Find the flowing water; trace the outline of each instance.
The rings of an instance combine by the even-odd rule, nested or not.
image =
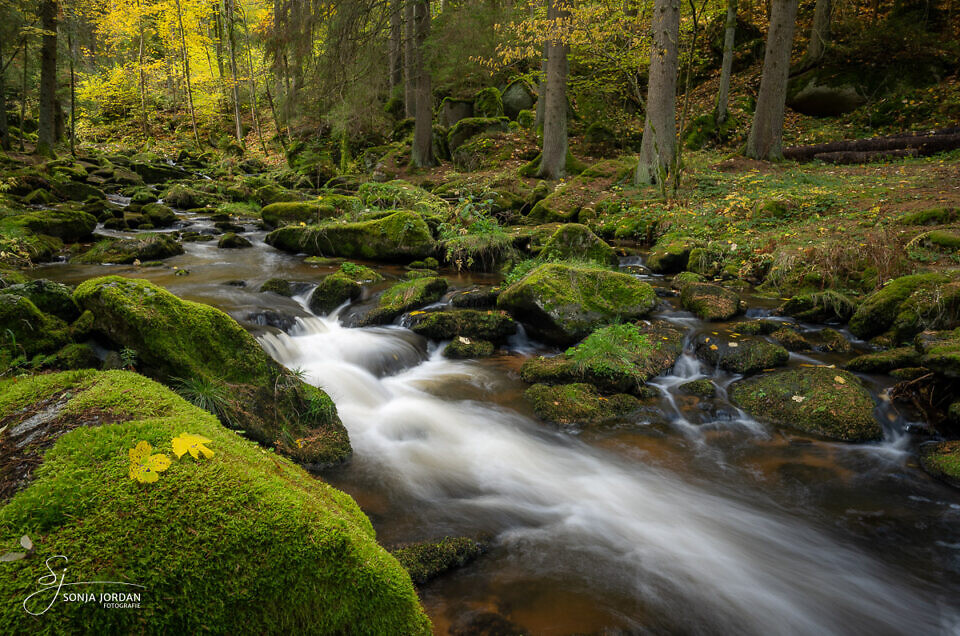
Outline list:
[[[187,253],[158,268],[49,265],[34,274],[71,283],[108,272],[149,278],[181,296],[220,307],[257,332],[266,351],[332,395],[356,452],[350,464],[323,477],[353,495],[371,518],[383,544],[459,535],[484,536],[490,550],[475,563],[426,585],[420,594],[439,634],[459,617],[479,610],[499,613],[528,633],[960,634],[960,495],[925,476],[915,465],[909,413],[901,414],[883,398],[889,378],[863,376],[876,395],[886,438],[882,444],[838,445],[776,430],[748,418],[726,400],[726,388],[736,377],[707,367],[686,353],[672,372],[651,382],[663,393],[658,403],[622,425],[591,430],[557,430],[535,421],[524,402],[516,370],[528,355],[549,350],[518,335],[507,351],[480,362],[446,360],[437,347],[401,327],[349,328],[349,312],[315,318],[303,306],[310,284],[293,300],[255,292],[261,282],[274,275],[316,283],[326,271],[263,245],[261,233],[249,232],[254,249],[218,250],[213,243],[186,244]],[[724,327],[700,323],[665,299],[657,315],[694,334]],[[708,376],[720,387],[717,397],[703,401],[677,392],[679,383]],[[791,364],[840,362],[843,358],[832,354],[792,355]],[[479,281],[452,275],[451,286],[463,287]],[[751,298],[755,316],[766,314],[762,302]],[[379,268],[390,277],[400,270]]]

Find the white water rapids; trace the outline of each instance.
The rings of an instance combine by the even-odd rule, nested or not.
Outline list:
[[[636,630],[694,633],[810,634],[911,634],[954,633],[957,628],[956,608],[945,606],[920,582],[843,543],[829,533],[770,505],[762,508],[721,489],[712,492],[663,469],[626,459],[564,436],[543,433],[534,422],[517,413],[484,402],[444,399],[435,394],[446,381],[473,382],[482,390],[487,376],[480,365],[424,355],[409,332],[397,328],[347,329],[334,318],[303,318],[291,334],[269,334],[260,339],[268,352],[285,366],[304,370],[307,380],[325,389],[334,400],[358,458],[376,465],[384,480],[411,497],[463,519],[498,519],[500,543],[544,552],[543,565],[579,579],[584,587],[612,587],[639,599],[654,614],[671,618],[653,629],[638,616],[633,623]]]

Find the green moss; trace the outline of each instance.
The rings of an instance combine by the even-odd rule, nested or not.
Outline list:
[[[683,350],[684,334],[663,322],[651,325],[619,324],[597,329],[578,345],[557,356],[532,358],[526,361],[521,368],[521,378],[528,383],[558,384],[582,382],[591,384],[601,391],[611,393],[639,393],[645,381],[669,371]]]
[[[369,182],[362,184],[358,190],[357,195],[364,205],[387,210],[399,209],[410,210],[423,214],[437,214],[444,215],[448,213],[450,207],[445,200],[421,188],[401,180],[395,180],[385,183]]]
[[[436,251],[436,244],[429,228],[420,215],[412,212],[397,212],[381,218],[367,221],[344,223],[331,223],[307,226],[288,226],[272,231],[265,239],[269,245],[290,252],[321,256],[337,256],[386,261],[400,261],[428,257]]]
[[[936,328],[942,321],[956,315],[960,307],[944,305],[943,299],[951,295],[943,292],[950,278],[937,272],[904,276],[896,279],[864,299],[850,320],[849,327],[852,333],[861,338],[869,338],[893,329],[895,337],[899,340],[911,337],[925,327]]]
[[[932,231],[927,235],[926,240],[936,247],[950,251],[960,250],[960,235],[954,232],[944,231]]]
[[[482,553],[482,546],[474,540],[467,537],[445,537],[439,541],[423,542],[399,546],[391,550],[392,554],[407,571],[415,584],[421,585],[452,569],[464,566]]]
[[[291,282],[285,279],[273,277],[267,280],[260,287],[259,292],[272,292],[287,297],[291,297],[295,294]]]
[[[12,285],[0,290],[0,294],[15,294],[29,299],[40,311],[57,317],[67,322],[72,322],[80,316],[80,312],[72,296],[72,290],[64,284],[42,279]]]
[[[658,242],[651,250],[646,259],[645,264],[653,273],[662,273],[666,274],[680,272],[687,268],[691,251],[694,247],[693,242],[685,238],[681,238]]]
[[[811,343],[800,333],[792,327],[784,326],[771,334],[771,337],[781,345],[790,351],[803,351],[811,349]]]
[[[481,134],[503,133],[509,131],[509,120],[505,117],[469,117],[457,121],[451,128],[447,134],[447,144],[451,153],[455,153],[460,147],[470,139]]]
[[[957,219],[960,214],[960,210],[953,208],[935,207],[930,209],[921,210],[901,216],[897,221],[900,225],[937,225],[949,223]]]
[[[681,303],[684,308],[690,310],[702,320],[715,321],[727,320],[741,312],[741,302],[739,296],[734,292],[718,285],[706,283],[692,283],[684,286],[681,292]]]
[[[217,247],[221,249],[236,249],[252,247],[252,243],[247,238],[240,236],[233,232],[227,232],[222,235],[218,241]]]
[[[505,311],[461,309],[453,311],[416,312],[411,318],[410,329],[419,335],[436,340],[446,340],[458,336],[494,342],[503,342],[517,331],[516,323]]]
[[[507,310],[517,319],[524,323],[534,336],[557,344],[571,344],[584,337],[598,326],[622,320],[634,320],[646,316],[657,304],[656,296],[651,286],[629,275],[599,268],[548,263],[537,267],[502,291],[497,302],[499,308]]]
[[[45,366],[56,369],[65,370],[88,369],[95,369],[100,367],[100,360],[90,345],[75,343],[70,343],[63,347],[47,360]]]
[[[960,378],[960,328],[951,331],[935,332],[925,332],[918,335],[915,340],[915,346],[922,356],[920,360],[922,365],[942,375],[952,378]]]
[[[220,407],[225,419],[257,441],[270,445],[306,464],[320,466],[343,462],[350,454],[349,441],[331,400],[325,393],[302,382],[268,356],[250,334],[226,314],[209,306],[182,300],[148,281],[109,276],[86,281],[76,289],[75,298],[81,306],[95,314],[95,328],[119,346],[136,350],[139,370],[165,382],[181,381],[216,382],[227,386],[228,400]]]
[[[209,195],[183,185],[173,185],[164,192],[163,199],[164,203],[172,207],[185,210],[204,207],[212,201]]]
[[[607,397],[601,396],[592,385],[581,383],[554,385],[536,384],[525,391],[524,397],[531,405],[537,416],[549,422],[565,425],[573,424],[590,426],[604,423],[622,418],[629,413],[638,409],[642,404],[637,398],[624,394],[617,394]]]
[[[852,442],[878,440],[882,438],[881,427],[873,415],[874,403],[869,393],[855,376],[846,371],[822,367],[792,369],[761,375],[734,383],[730,390],[731,399],[753,417],[780,426],[784,426],[831,439]]]
[[[850,320],[857,308],[856,304],[846,296],[836,291],[829,290],[820,292],[808,293],[795,296],[782,305],[777,311],[784,315],[792,316],[802,321],[819,323],[836,322],[845,323]]]
[[[566,224],[559,227],[543,247],[539,255],[543,260],[557,260],[574,259],[588,261],[607,266],[616,266],[619,260],[613,248],[597,236],[585,225],[577,224]]]
[[[954,487],[960,488],[960,441],[955,440],[926,444],[920,448],[920,458],[921,466],[929,473],[935,477],[944,481]]]
[[[69,341],[70,336],[66,323],[60,319],[42,312],[27,298],[13,294],[0,294],[0,348],[10,359],[22,354],[29,357],[39,353],[51,353]]]
[[[332,205],[318,201],[309,202],[280,202],[267,205],[261,211],[261,217],[268,226],[276,228],[287,225],[303,223],[308,224],[315,224],[325,219],[332,218],[339,215],[338,209]]]
[[[151,203],[144,206],[141,211],[152,225],[157,228],[163,228],[172,226],[178,221],[178,217],[170,207],[157,203]]]
[[[405,312],[439,300],[447,290],[447,279],[436,277],[423,277],[395,284],[389,288],[380,296],[377,307],[372,310],[365,316],[363,323],[368,325],[388,323]]]
[[[522,128],[528,130],[533,128],[535,121],[535,113],[531,110],[522,110],[518,113],[516,121]]]
[[[68,580],[122,580],[144,586],[139,610],[104,610],[95,603],[59,603],[28,631],[39,634],[92,632],[162,634],[210,631],[273,633],[429,634],[430,628],[408,576],[397,561],[378,545],[371,525],[352,498],[220,426],[214,417],[192,406],[162,386],[132,372],[85,372],[45,375],[0,385],[0,417],[66,390],[71,393],[55,421],[68,427],[97,414],[108,425],[79,427],[61,436],[45,453],[31,483],[0,508],[0,547],[11,550],[24,533],[35,539],[36,554],[0,569],[0,593],[20,600],[36,590],[36,579],[46,557],[61,554],[69,558]],[[158,453],[171,454],[170,439],[186,431],[210,438],[211,459],[176,459],[155,484],[141,485],[128,478],[128,450],[144,440]],[[0,632],[23,632],[24,610],[17,601],[0,610]],[[93,593],[119,590],[93,587]]]
[[[356,300],[362,296],[362,286],[352,278],[341,272],[333,274],[326,276],[311,294],[308,301],[308,305],[311,311],[318,315],[326,315],[347,301]]]
[[[97,264],[102,263],[125,264],[133,263],[135,260],[146,261],[158,260],[185,253],[183,247],[172,235],[163,233],[144,233],[132,238],[117,238],[105,239],[95,244],[86,252],[72,258],[71,262]]]
[[[763,339],[752,337],[724,339],[714,335],[702,334],[696,338],[695,349],[698,357],[708,363],[730,372],[741,374],[752,374],[767,369],[786,364],[789,359],[789,353],[784,347],[770,343]]]
[[[498,118],[504,115],[501,91],[495,87],[488,87],[478,91],[474,99],[474,112],[477,117],[492,118]]]
[[[783,324],[781,321],[761,319],[759,320],[751,320],[739,322],[730,325],[731,332],[736,334],[757,335],[769,335],[781,328]]]
[[[33,233],[53,237],[68,242],[74,242],[90,237],[97,224],[97,218],[83,211],[66,209],[46,209],[33,211],[15,216],[9,219],[11,223],[15,224]]]
[[[484,340],[477,340],[460,336],[455,338],[444,348],[443,355],[448,358],[455,359],[468,359],[488,357],[494,354],[495,346],[492,342]]]
[[[886,373],[902,367],[917,367],[921,357],[914,347],[902,347],[885,351],[858,356],[847,362],[845,368],[852,371],[867,373]]]
[[[681,384],[678,388],[681,393],[702,398],[713,398],[716,394],[716,385],[711,381],[707,379],[701,379]]]

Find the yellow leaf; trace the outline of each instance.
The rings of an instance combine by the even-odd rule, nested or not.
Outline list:
[[[834,376],[834,381],[840,384],[845,384],[846,381],[843,377],[839,376]]]
[[[710,345],[710,349],[713,350],[718,350],[718,346],[714,344],[712,345]]]
[[[212,441],[202,436],[191,434],[184,432],[179,436],[172,439],[173,452],[179,460],[187,451],[195,459],[199,459],[200,452],[208,459],[214,456],[214,452],[203,445]]]
[[[129,469],[130,478],[142,483],[152,483],[158,481],[159,473],[166,470],[171,464],[170,459],[164,454],[151,454],[152,448],[150,444],[145,441],[141,441],[128,452],[131,463]]]

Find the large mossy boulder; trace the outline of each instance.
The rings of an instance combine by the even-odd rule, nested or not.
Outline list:
[[[90,237],[97,224],[96,217],[83,211],[63,209],[44,209],[17,216],[18,224],[34,233],[58,238],[65,242],[76,242]]]
[[[144,233],[132,238],[111,238],[100,241],[94,245],[86,252],[71,259],[75,263],[83,263],[96,264],[104,263],[113,264],[129,264],[138,260],[142,262],[158,260],[185,253],[182,246],[171,234],[157,233]]]
[[[436,250],[436,244],[428,226],[419,214],[402,211],[380,218],[364,221],[344,223],[328,223],[305,226],[288,226],[277,229],[268,234],[265,239],[266,243],[281,250],[294,253],[304,253],[314,256],[335,256],[391,262],[402,262],[432,256]]]
[[[846,363],[845,368],[851,371],[865,373],[887,373],[895,369],[918,366],[920,361],[920,355],[914,347],[901,347],[884,351],[866,354],[855,357]]]
[[[857,308],[856,304],[846,296],[838,292],[827,290],[827,291],[808,293],[797,295],[784,302],[777,310],[780,314],[794,317],[801,321],[819,323],[835,323],[844,324],[850,320]]]
[[[398,283],[389,288],[382,293],[378,301],[378,305],[365,316],[361,322],[365,325],[387,324],[407,311],[438,301],[447,290],[448,284],[445,278],[426,276]]]
[[[730,319],[742,311],[741,301],[736,292],[714,284],[706,283],[692,283],[684,286],[680,297],[682,306],[695,314],[700,320],[715,321],[721,321]]]
[[[548,263],[535,268],[518,281],[503,289],[498,298],[497,304],[500,309],[504,309],[525,325],[532,335],[549,343],[572,344],[583,338],[598,326],[618,321],[630,321],[645,317],[656,307],[657,299],[651,286],[629,275],[598,268]]]
[[[400,180],[395,180],[384,183],[368,182],[359,186],[357,196],[363,204],[370,207],[388,210],[398,209],[405,210],[412,210],[421,214],[435,214],[442,215],[448,212],[449,204],[442,198],[408,182]]]
[[[447,134],[447,144],[450,152],[454,153],[459,147],[475,136],[485,133],[489,134],[509,131],[509,120],[505,117],[469,117],[457,121]]]
[[[734,402],[754,418],[779,426],[790,428],[838,441],[859,442],[882,439],[882,429],[873,414],[874,402],[869,392],[854,375],[846,371],[824,367],[804,367],[764,374],[736,382],[730,387],[730,395]]]
[[[707,363],[733,373],[744,374],[752,374],[771,368],[785,365],[789,359],[789,353],[784,347],[770,343],[763,339],[749,336],[738,339],[734,338],[727,339],[711,334],[700,334],[694,344],[697,357]]]
[[[155,228],[164,228],[172,226],[179,220],[172,208],[159,203],[150,203],[143,206],[140,211]]]
[[[541,224],[557,222],[576,222],[583,211],[595,211],[598,205],[602,204],[606,194],[614,185],[630,181],[637,164],[635,159],[629,158],[604,160],[587,167],[575,159],[568,151],[566,166],[567,175],[576,175],[560,184],[551,192],[547,191],[543,197],[536,201],[526,218],[526,222],[532,224]],[[539,167],[540,156],[521,168],[521,176],[534,176]]]
[[[40,311],[57,317],[69,323],[74,321],[80,316],[80,312],[72,296],[72,290],[64,284],[44,279],[38,279],[8,286],[0,290],[0,294],[12,294],[22,296],[30,300]]]
[[[349,301],[357,300],[361,297],[363,289],[360,283],[342,272],[336,272],[325,277],[311,294],[308,300],[308,305],[311,311],[318,315],[326,315],[341,305]]]
[[[10,293],[2,293],[0,297],[0,341],[4,353],[8,353],[15,357],[21,354],[30,357],[38,353],[51,353],[69,342],[70,336],[67,324],[62,320],[41,311],[26,297]]]
[[[687,268],[691,251],[696,245],[691,241],[686,239],[675,239],[669,241],[659,242],[651,249],[645,262],[646,266],[654,273],[667,274],[682,272]]]
[[[0,382],[0,420],[9,424],[3,434],[4,447],[23,445],[28,467],[16,492],[0,509],[0,552],[20,551],[20,536],[32,537],[35,552],[0,569],[0,593],[13,600],[0,611],[0,632],[129,634],[216,633],[429,634],[431,630],[407,573],[377,542],[372,525],[351,497],[220,425],[217,419],[154,381],[128,371],[78,371]],[[142,587],[88,586],[87,592],[140,592],[139,609],[104,609],[99,602],[59,602],[28,630],[21,600],[36,592],[38,573],[48,558],[55,568],[69,567],[68,581],[125,581]],[[169,465],[152,484],[131,480],[131,449],[148,443],[152,454],[166,456]],[[203,436],[212,456],[173,455],[172,439],[186,433]],[[26,416],[43,412],[43,421],[24,429]],[[29,608],[39,613],[50,599],[34,597]]]
[[[202,394],[224,420],[258,441],[271,446],[309,466],[320,467],[345,462],[351,451],[348,438],[331,399],[322,391],[303,382],[268,356],[250,334],[225,313],[206,305],[182,300],[148,281],[109,276],[86,281],[76,289],[75,298],[80,306],[93,313],[95,329],[121,347],[136,351],[141,371],[164,382],[178,385],[195,394]]]
[[[323,203],[319,201],[307,201],[305,202],[280,202],[267,205],[261,211],[261,217],[266,225],[272,228],[301,223],[310,224],[315,224],[338,215],[338,209],[332,205]]]
[[[866,297],[850,319],[849,328],[852,333],[861,338],[871,338],[888,332],[898,342],[906,341],[925,329],[952,329],[960,324],[960,279],[939,273],[925,273],[905,276],[895,279],[879,290]]]
[[[684,334],[666,323],[660,322],[650,325],[620,324],[599,328],[576,346],[557,356],[530,358],[521,367],[521,378],[528,383],[559,384],[585,382],[606,393],[639,393],[645,382],[670,370],[683,350]]]
[[[607,266],[616,266],[619,260],[614,249],[590,230],[587,226],[580,224],[565,224],[560,226],[542,248],[539,257],[545,260],[577,260],[588,261]]]
[[[833,117],[853,111],[867,101],[864,88],[855,75],[846,70],[838,72],[832,69],[813,68],[792,78],[788,85],[786,103],[791,109],[803,114],[818,117]]]
[[[617,394],[609,396],[601,396],[594,387],[585,383],[575,383],[559,385],[535,384],[525,391],[524,396],[538,417],[548,422],[564,425],[594,426],[621,419],[642,406],[642,402],[633,396],[625,394]]]
[[[920,447],[919,457],[921,465],[926,472],[935,477],[956,488],[960,488],[960,440],[932,442]]]
[[[422,312],[412,316],[410,329],[419,335],[436,340],[446,340],[461,336],[471,339],[483,340],[496,343],[503,342],[510,336],[517,332],[517,325],[505,311],[487,310],[458,309],[460,310]]]
[[[510,119],[516,120],[521,111],[532,109],[536,101],[536,95],[525,79],[519,79],[508,84],[502,93],[501,99],[503,107],[503,113]]]
[[[915,347],[920,355],[920,362],[923,366],[949,378],[960,378],[960,328],[951,331],[935,332],[927,331],[918,335],[915,340]]]

